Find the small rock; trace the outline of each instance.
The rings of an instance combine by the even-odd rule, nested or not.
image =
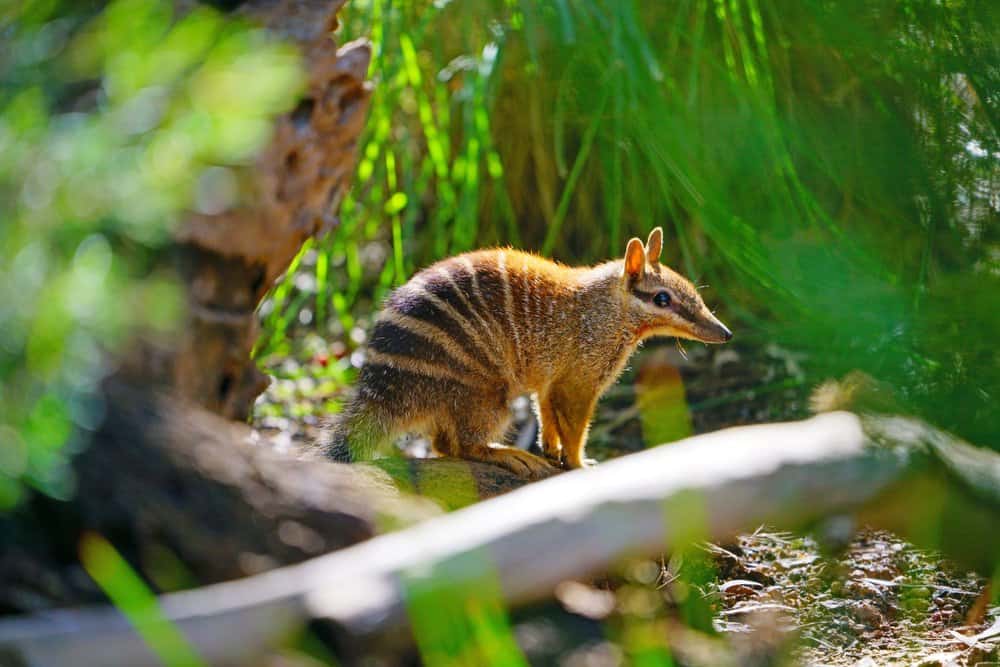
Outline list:
[[[867,601],[863,601],[852,607],[850,611],[853,617],[867,628],[873,628],[878,627],[884,624],[885,620],[879,608],[873,603]]]

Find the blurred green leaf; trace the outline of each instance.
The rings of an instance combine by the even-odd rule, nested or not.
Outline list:
[[[472,552],[455,557],[428,571],[407,572],[403,579],[406,606],[423,663],[433,667],[481,664],[485,665],[520,666],[528,664],[514,638],[503,602],[495,570],[485,553]]]
[[[404,209],[407,204],[407,195],[402,192],[397,192],[391,196],[385,205],[385,212],[389,215],[395,215]]]
[[[253,26],[202,7],[178,15],[168,0],[117,0],[102,7],[56,0],[2,10],[5,50],[0,66],[0,193],[5,224],[0,227],[0,360],[0,431],[21,434],[29,466],[0,465],[0,507],[8,508],[20,478],[28,478],[40,491],[62,495],[70,489],[63,446],[78,433],[82,445],[95,422],[95,410],[85,408],[106,371],[104,357],[138,328],[167,335],[183,313],[182,295],[153,259],[192,202],[203,173],[218,174],[221,166],[247,164],[270,135],[273,115],[293,106],[304,80],[297,52]]]
[[[190,667],[207,664],[196,653],[182,632],[165,617],[159,607],[158,600],[136,573],[107,540],[95,533],[86,533],[81,541],[80,550],[81,561],[85,569],[166,667]]]

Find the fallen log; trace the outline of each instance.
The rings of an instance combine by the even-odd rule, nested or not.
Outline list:
[[[424,595],[442,591],[475,591],[484,582],[495,582],[507,603],[516,605],[548,596],[559,582],[602,570],[623,556],[675,549],[697,539],[719,540],[765,523],[783,528],[797,528],[824,516],[855,511],[886,522],[915,525],[934,515],[946,523],[955,519],[950,510],[964,513],[962,528],[976,543],[974,554],[1000,555],[1000,537],[994,529],[1000,510],[982,490],[1000,486],[1000,471],[993,454],[972,448],[914,420],[865,417],[839,411],[799,422],[734,428],[695,437],[532,484],[518,490],[303,563],[244,579],[161,597],[162,612],[182,630],[200,655],[212,664],[243,664],[280,644],[289,633],[311,619],[330,619],[348,639],[387,634],[407,625],[406,600],[417,591]],[[0,657],[22,665],[156,665],[156,659],[118,611],[105,607],[65,610],[0,621]],[[970,492],[956,467],[942,466],[933,450],[942,447],[979,459],[986,468]],[[944,497],[926,493],[929,488],[946,490]],[[926,495],[913,504],[912,490]]]
[[[112,380],[105,388],[106,401],[117,408],[110,412],[90,444],[72,463],[78,487],[72,505],[63,512],[75,515],[78,524],[68,538],[75,541],[87,530],[115,537],[116,544],[138,567],[141,554],[159,546],[168,548],[203,583],[225,581],[296,562],[358,543],[377,534],[380,519],[398,527],[438,513],[435,507],[402,495],[390,476],[375,469],[359,469],[303,459],[290,452],[275,451],[248,425],[232,422],[176,398]]]
[[[496,466],[450,459],[420,460],[389,458],[362,465],[338,464],[321,457],[306,458],[293,451],[279,451],[246,424],[232,422],[177,397],[113,379],[105,383],[103,399],[111,409],[85,449],[71,461],[75,490],[73,502],[59,503],[36,493],[14,513],[0,517],[0,609],[7,613],[89,603],[104,597],[76,567],[79,540],[88,531],[108,536],[134,569],[150,583],[159,579],[147,556],[167,551],[200,585],[231,580],[295,563],[361,542],[391,528],[398,529],[434,515],[521,487],[525,481]]]

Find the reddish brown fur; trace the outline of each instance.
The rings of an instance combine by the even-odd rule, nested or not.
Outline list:
[[[416,431],[429,435],[438,453],[497,463],[522,475],[539,476],[550,472],[554,463],[573,468],[584,466],[584,442],[597,399],[620,372],[630,354],[643,339],[655,335],[672,335],[710,342],[728,341],[729,331],[713,317],[690,282],[658,262],[663,233],[657,227],[645,247],[637,238],[630,241],[625,258],[591,267],[569,267],[525,252],[509,249],[482,250],[443,260],[420,272],[391,295],[373,333],[355,397],[335,422],[324,445],[342,456],[348,443],[354,458],[370,455],[373,448],[403,432]],[[540,443],[545,459],[495,443],[506,429],[510,399],[530,392],[540,421]],[[651,294],[668,291],[672,307],[654,306]]]

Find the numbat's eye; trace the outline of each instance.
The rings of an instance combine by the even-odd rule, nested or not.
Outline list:
[[[669,293],[665,291],[660,291],[654,296],[653,301],[654,304],[659,307],[666,308],[670,306],[671,302],[671,297]]]

